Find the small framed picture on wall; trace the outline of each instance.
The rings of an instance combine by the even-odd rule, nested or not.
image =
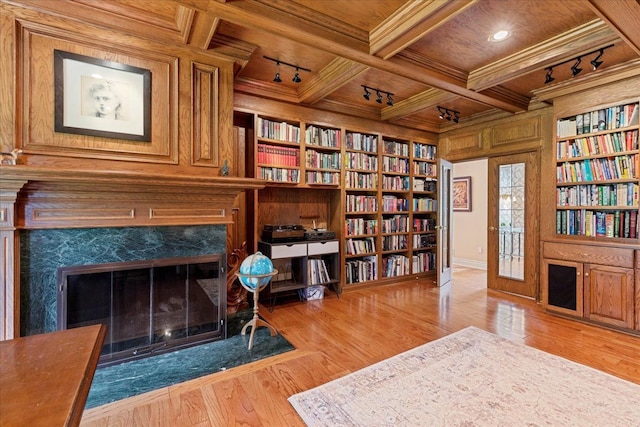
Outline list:
[[[469,212],[472,210],[471,203],[471,179],[470,175],[465,177],[459,177],[453,178],[453,211],[465,211]]]

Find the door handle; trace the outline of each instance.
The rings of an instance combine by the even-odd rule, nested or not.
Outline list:
[[[488,228],[489,231],[497,231],[498,229],[496,227],[490,226]]]

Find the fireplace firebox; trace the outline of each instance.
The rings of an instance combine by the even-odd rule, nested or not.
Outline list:
[[[58,329],[66,329],[95,324],[105,324],[108,328],[99,363],[103,366],[152,355],[192,345],[226,338],[226,294],[225,255],[209,255],[90,265],[59,267],[58,272]]]

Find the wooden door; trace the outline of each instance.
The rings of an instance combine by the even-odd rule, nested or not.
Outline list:
[[[437,282],[438,286],[442,286],[451,282],[452,276],[452,250],[451,243],[453,239],[453,230],[451,226],[453,210],[452,203],[452,163],[441,158],[438,162],[439,167],[438,176],[438,196],[437,245],[438,249],[437,256],[437,263],[438,273]]]
[[[539,299],[539,251],[538,247],[539,209],[539,155],[537,151],[489,158],[488,166],[488,256],[487,260],[488,288],[532,298]]]
[[[633,329],[634,325],[634,273],[633,269],[592,264],[586,264],[584,270],[585,299],[584,309],[586,318],[620,327]]]

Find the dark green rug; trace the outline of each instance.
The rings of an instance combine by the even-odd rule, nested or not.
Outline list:
[[[272,338],[268,329],[263,327],[256,329],[252,350],[248,350],[249,330],[246,336],[239,335],[242,325],[252,317],[252,311],[248,310],[228,317],[227,339],[200,345],[146,358],[98,369],[95,373],[85,408],[91,408],[210,374],[286,352],[295,348],[279,334]]]

